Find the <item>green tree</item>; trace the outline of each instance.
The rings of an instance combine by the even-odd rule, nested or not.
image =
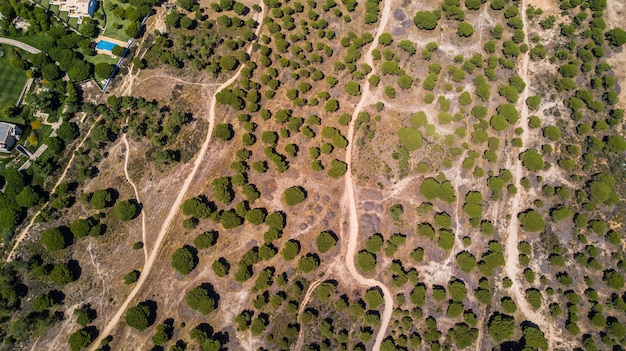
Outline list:
[[[458,253],[456,257],[456,261],[459,267],[463,272],[468,273],[472,271],[476,266],[477,262],[475,258],[470,252],[466,251],[461,251],[463,252]]]
[[[301,256],[298,262],[298,269],[304,273],[308,273],[312,272],[318,268],[320,263],[320,259],[318,255],[313,253],[308,253],[307,255]]]
[[[188,246],[185,246],[178,249],[172,254],[172,258],[171,265],[177,272],[183,275],[187,275],[197,266],[198,262],[198,258],[195,252]]]
[[[76,280],[76,278],[73,273],[70,269],[67,263],[56,263],[50,273],[50,277],[53,282],[59,286],[63,286],[68,284]]]
[[[230,177],[219,177],[221,178],[216,178],[212,181],[211,186],[214,196],[217,200],[227,205],[231,203],[234,198],[234,192],[232,188],[232,183]]]
[[[150,307],[145,303],[141,303],[136,306],[132,307],[128,309],[125,315],[125,320],[127,325],[141,332],[147,329],[153,322],[154,318],[153,313]]]
[[[15,198],[17,205],[21,207],[26,208],[33,206],[41,202],[41,198],[32,186],[25,186]]]
[[[284,245],[282,250],[281,251],[281,256],[287,261],[293,260],[299,253],[300,251],[300,242],[294,239],[289,239]]]
[[[134,201],[128,200],[124,200],[119,202],[114,206],[114,210],[117,217],[119,219],[122,221],[129,221],[135,218],[138,212],[138,208]]]
[[[294,186],[288,188],[284,190],[283,198],[286,204],[290,206],[294,206],[302,202],[307,198],[307,194],[303,187],[299,186]]]
[[[541,215],[535,211],[531,209],[526,211],[519,214],[518,217],[521,224],[522,229],[528,232],[537,232],[541,231],[545,229],[545,223]]]
[[[429,11],[418,11],[415,15],[413,19],[416,26],[421,29],[426,30],[433,30],[437,26],[437,22],[440,17],[433,12]]]
[[[41,244],[49,251],[57,251],[65,248],[69,245],[66,241],[65,237],[61,231],[57,228],[49,228],[42,233],[40,239]]]
[[[363,250],[357,254],[356,265],[362,272],[368,273],[373,272],[376,266],[376,255],[367,251]]]
[[[316,244],[317,248],[320,253],[325,253],[335,246],[337,242],[337,238],[335,234],[331,231],[323,231],[317,236],[316,240]]]
[[[95,65],[95,73],[98,77],[103,78],[108,78],[113,71],[114,67],[114,65],[105,62],[101,62]]]
[[[612,46],[619,47],[626,43],[626,31],[618,27],[613,29],[606,32],[605,34],[606,38]]]
[[[360,86],[357,82],[351,81],[346,84],[345,89],[346,93],[347,93],[352,96],[357,96],[361,94]]]
[[[610,288],[618,290],[622,289],[624,285],[624,278],[622,274],[613,269],[610,269],[603,272],[603,280]]]
[[[91,196],[91,203],[94,209],[95,209],[99,210],[112,205],[112,196],[110,192],[106,189],[100,189],[102,190],[97,190],[92,193]]]
[[[519,157],[525,167],[529,170],[535,172],[541,170],[543,167],[543,160],[541,155],[535,149],[530,149],[520,153]]]
[[[232,139],[234,135],[234,131],[232,125],[231,125],[227,123],[216,124],[214,131],[213,130],[213,135],[219,139],[225,141],[231,140]]]
[[[207,315],[213,311],[217,306],[217,301],[218,297],[213,289],[212,285],[207,283],[203,283],[189,291],[185,296],[185,301],[189,307],[196,310],[200,312],[204,315]]]
[[[471,36],[474,34],[474,30],[473,26],[469,23],[465,22],[460,22],[457,29],[457,35],[461,37],[466,37],[466,38]]]
[[[90,344],[91,344],[93,340],[92,335],[89,331],[85,329],[81,329],[71,334],[68,340],[68,342],[72,351],[78,351],[85,348]]]
[[[204,249],[208,248],[212,246],[217,242],[218,236],[218,232],[216,231],[207,231],[200,234],[199,234],[195,237],[193,242],[195,247],[198,249]]]
[[[507,340],[510,340],[513,335],[515,331],[515,319],[511,316],[503,314],[497,312],[492,314],[489,320],[488,325],[488,330],[489,334],[496,342],[500,343]]]

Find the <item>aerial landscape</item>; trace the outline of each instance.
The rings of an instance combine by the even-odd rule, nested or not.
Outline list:
[[[626,99],[626,2],[619,0],[0,0],[0,339],[0,350],[208,350],[624,350],[626,346],[626,142],[623,122]]]

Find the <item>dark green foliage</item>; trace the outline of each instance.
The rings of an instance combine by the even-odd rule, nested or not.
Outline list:
[[[604,271],[603,278],[603,280],[610,288],[618,290],[623,288],[624,284],[624,278],[622,274],[617,271],[616,272],[613,268],[608,270]]]
[[[95,190],[91,195],[91,203],[94,209],[102,209],[106,207],[111,206],[112,197],[111,193],[107,190]]]
[[[213,289],[212,285],[207,283],[203,283],[189,291],[185,296],[185,301],[189,307],[200,312],[204,315],[207,315],[213,311],[217,306],[217,302],[219,297]]]
[[[307,194],[303,187],[299,186],[294,186],[289,188],[285,189],[283,196],[285,203],[290,206],[294,206],[300,203],[306,199]]]
[[[49,228],[42,233],[40,239],[41,244],[49,251],[57,251],[63,249],[68,246],[66,239],[62,232],[57,228]]]
[[[71,334],[68,340],[69,346],[72,351],[78,351],[85,348],[92,343],[93,339],[92,333],[91,333],[86,329],[81,329]]]
[[[70,268],[67,263],[56,263],[50,273],[50,278],[56,285],[63,286],[72,282],[78,278],[74,274]]]
[[[216,125],[213,132],[213,135],[219,139],[225,141],[231,140],[234,136],[234,131],[232,125],[226,123],[222,123]]]
[[[126,274],[125,274],[123,279],[125,284],[129,285],[136,282],[139,278],[140,277],[140,273],[138,270],[134,270],[130,272]]]
[[[492,314],[489,320],[488,325],[488,330],[489,334],[496,342],[500,343],[504,341],[509,340],[513,335],[515,331],[515,325],[516,327],[515,319],[511,316],[504,314],[499,313],[495,312],[497,313]]]
[[[336,245],[338,239],[335,234],[331,231],[323,231],[317,236],[316,240],[316,244],[317,248],[320,253],[324,253],[328,251]]]
[[[522,229],[529,232],[536,232],[544,230],[545,226],[545,223],[543,219],[540,214],[535,211],[531,209],[526,211],[519,214],[518,216]]]
[[[126,324],[131,327],[136,329],[141,332],[148,328],[152,324],[155,317],[151,309],[148,305],[144,303],[140,303],[140,304],[127,310],[125,317]]]
[[[332,159],[330,163],[330,168],[328,171],[328,175],[333,178],[339,178],[344,175],[347,171],[347,164],[344,162],[336,159]]]
[[[433,30],[437,26],[438,16],[434,12],[428,11],[418,11],[415,15],[413,20],[416,26],[421,29],[428,30]]]
[[[422,136],[421,132],[415,129],[403,127],[398,130],[398,135],[400,139],[400,143],[410,152],[414,151],[422,147]]]
[[[176,250],[172,255],[172,260],[171,265],[179,274],[185,275],[189,274],[197,265],[199,261],[194,249],[188,246],[184,246]]]
[[[199,234],[195,237],[193,242],[194,246],[198,249],[205,249],[210,247],[214,245],[217,241],[218,237],[218,233],[215,231],[206,231],[206,232]]]
[[[525,295],[526,299],[531,306],[535,309],[537,309],[541,306],[543,298],[541,292],[535,288],[531,288],[526,290]]]
[[[373,272],[376,266],[376,255],[368,251],[363,250],[358,253],[356,260],[356,265],[361,271],[366,273]]]
[[[468,273],[472,271],[476,266],[477,262],[475,258],[470,252],[466,251],[462,251],[456,255],[456,261],[459,267],[463,272]]]
[[[287,261],[293,260],[299,253],[300,251],[300,245],[299,241],[292,239],[285,243],[282,250],[281,251],[281,256]]]
[[[520,153],[519,157],[525,167],[529,170],[535,172],[543,168],[543,161],[542,156],[538,152],[533,149],[530,149]]]
[[[234,192],[232,188],[231,177],[220,177],[222,178],[217,178],[212,181],[211,185],[214,196],[217,200],[225,204],[230,204],[234,198]]]
[[[308,273],[312,272],[318,268],[320,263],[320,259],[318,255],[313,253],[308,253],[307,255],[301,256],[298,262],[298,269],[304,273]]]
[[[458,36],[463,37],[469,37],[473,35],[474,34],[474,30],[473,26],[469,23],[465,22],[460,22],[458,26],[457,31]]]
[[[134,200],[124,200],[119,202],[114,206],[114,210],[117,217],[119,219],[122,221],[127,221],[131,220],[136,217],[138,212],[138,208]]]
[[[184,215],[191,216],[198,218],[208,218],[213,211],[210,204],[204,196],[197,196],[185,200],[181,206],[181,210]]]
[[[243,224],[244,219],[240,216],[233,210],[228,210],[230,211],[226,211],[222,212],[219,218],[219,221],[225,229],[231,229]]]
[[[625,42],[626,44],[626,31],[622,30],[622,29],[618,27],[608,31],[607,31],[605,35],[607,40],[608,40],[611,45],[617,47],[622,46]]]

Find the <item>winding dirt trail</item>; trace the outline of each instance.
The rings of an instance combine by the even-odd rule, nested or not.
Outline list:
[[[309,301],[313,292],[322,282],[325,277],[323,277],[316,280],[312,283],[310,285],[300,305],[297,317],[297,322],[302,326],[301,319],[301,315]],[[293,349],[293,350],[298,351],[302,349],[303,343],[304,332],[304,328],[300,328],[297,341]]]
[[[136,200],[140,205],[141,203],[137,187],[129,175],[128,170],[128,166],[130,151],[130,146],[127,139],[127,133],[123,133],[122,140],[126,148],[125,152],[124,171],[125,176],[127,180],[134,190]],[[145,210],[142,208],[141,213],[142,238],[144,257],[144,266],[148,259],[148,252],[146,238],[146,231]],[[126,124],[128,124],[128,120],[127,118]]]
[[[244,65],[242,65],[233,76],[218,87],[211,98],[208,119],[209,127],[203,144],[195,159],[193,168],[185,180],[167,216],[162,225],[157,238],[144,266],[139,279],[132,290],[118,310],[89,348],[90,351],[94,351],[99,347],[102,340],[109,335],[119,322],[122,316],[131,302],[145,284],[157,258],[162,243],[174,219],[178,213],[181,204],[205,156],[212,138],[213,130],[215,123],[215,111],[216,101],[215,97],[218,92],[235,82],[239,77]],[[262,27],[262,20],[265,10],[263,1],[259,2],[261,10],[256,19],[259,24],[255,31],[255,35],[257,38]],[[248,55],[251,53],[253,46],[251,43],[247,50]]]
[[[35,222],[35,220],[42,210],[44,208],[51,203],[49,199],[32,217],[30,221],[27,226],[23,229],[17,237],[13,246],[7,257],[6,262],[9,262],[13,260],[16,251],[21,242],[25,239],[30,229]],[[54,192],[59,185],[63,182],[75,158],[75,152],[73,152],[63,172],[55,184],[52,192]],[[102,118],[102,115],[96,119],[74,151],[79,150],[84,144],[90,135],[90,134],[93,129],[99,122]]]
[[[518,191],[513,198],[510,207],[510,212],[511,218],[507,230],[508,235],[506,240],[505,259],[505,268],[506,274],[512,281],[511,291],[513,292],[514,298],[520,312],[525,318],[538,325],[540,329],[544,332],[549,346],[549,350],[553,349],[552,325],[537,311],[533,310],[529,305],[524,296],[518,277],[520,269],[518,255],[519,257],[518,243],[519,225],[518,214],[521,210],[522,200],[522,192]],[[523,56],[519,74],[521,78],[525,81],[527,85],[520,98],[521,111],[519,124],[524,130],[521,136],[523,145],[519,152],[523,152],[527,147],[530,141],[530,131],[528,125],[528,108],[525,102],[527,98],[530,87],[530,82],[528,73],[529,59],[529,54],[527,51]],[[517,152],[514,152],[513,161],[510,157],[507,168],[512,170],[515,185],[519,183],[524,173],[521,161],[517,156]],[[528,44],[528,25],[526,15],[526,0],[522,0],[520,10],[526,34],[524,43]]]
[[[347,222],[349,226],[349,234],[348,245],[345,256],[347,269],[350,274],[359,284],[371,287],[375,286],[381,289],[384,297],[384,309],[379,329],[373,347],[373,351],[378,351],[386,334],[387,328],[392,316],[393,306],[393,299],[389,290],[383,283],[375,279],[363,277],[356,269],[354,259],[356,252],[359,230],[359,225],[353,180],[352,175],[352,166],[351,161],[354,142],[354,124],[357,119],[358,115],[365,105],[373,103],[368,99],[369,95],[370,85],[368,79],[373,75],[374,69],[366,76],[360,100],[354,110],[352,116],[348,132],[348,137],[349,145],[346,151],[346,157],[345,161],[348,166],[347,172],[345,176],[345,189],[343,201],[349,208],[349,218]],[[385,0],[382,14],[376,34],[373,41],[365,55],[365,61],[370,67],[374,68],[372,53],[378,44],[378,39],[383,32],[390,17],[391,5],[391,0]]]

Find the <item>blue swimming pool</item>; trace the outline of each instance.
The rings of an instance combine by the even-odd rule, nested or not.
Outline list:
[[[96,47],[97,49],[102,50],[112,51],[112,50],[117,44],[109,42],[104,40],[100,40],[97,44]]]

